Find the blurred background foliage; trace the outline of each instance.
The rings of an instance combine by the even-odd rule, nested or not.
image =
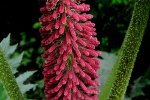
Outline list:
[[[8,0],[0,0],[0,10],[1,14],[0,18],[1,22],[0,27],[0,41],[10,33],[12,37],[10,44],[14,44],[18,43],[17,51],[15,54],[17,57],[23,50],[24,54],[23,59],[18,68],[19,73],[15,74],[17,76],[26,71],[30,71],[37,70],[27,81],[37,86],[33,89],[31,89],[25,93],[26,98],[30,100],[44,100],[44,96],[43,89],[44,84],[42,78],[43,78],[42,71],[42,64],[43,60],[41,57],[43,50],[40,46],[40,42],[41,38],[38,30],[41,26],[38,20],[41,15],[39,8],[45,4],[40,0],[33,0],[29,1],[25,0],[14,0],[16,1]],[[101,88],[102,88],[109,73],[117,56],[118,51],[121,45],[127,30],[130,20],[135,0],[86,0],[86,4],[87,3],[91,5],[91,11],[87,13],[91,13],[95,16],[92,20],[96,25],[97,33],[97,37],[101,44],[95,49],[103,51],[100,58],[102,63],[99,72],[102,75],[100,80],[102,84]],[[150,40],[149,42],[150,34],[150,20],[144,36],[138,55],[129,85],[126,94],[125,100],[150,100],[150,70],[149,66],[150,66],[149,60],[150,54]],[[0,95],[3,95],[3,92],[0,91]],[[1,97],[0,100],[4,100]]]

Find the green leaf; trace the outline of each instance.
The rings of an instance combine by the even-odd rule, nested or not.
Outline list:
[[[10,34],[0,42],[0,65],[3,65],[1,66],[0,67],[0,78],[2,85],[6,88],[4,89],[2,86],[0,93],[0,94],[4,95],[0,97],[2,97],[2,100],[7,100],[7,97],[10,97],[10,99],[15,99],[13,98],[17,99],[19,98],[23,100],[24,99],[22,94],[21,93],[19,89],[19,87],[16,82],[15,77],[11,71],[13,70],[10,70],[14,67],[9,63],[10,58],[11,60],[11,55],[13,58],[13,53],[14,53],[17,47],[17,45],[14,45],[10,46]],[[8,96],[5,91],[6,89],[8,94]]]
[[[20,88],[22,93],[25,93],[31,89],[35,90],[36,86],[36,84],[32,84],[28,83],[30,84],[24,84],[26,85],[23,84]]]
[[[18,72],[17,69],[19,66],[22,60],[23,56],[24,53],[21,53],[20,55],[10,59],[9,59],[8,63],[9,61],[9,65],[13,66],[11,67],[13,74],[17,73]]]
[[[101,61],[101,67],[99,71],[97,72],[99,73],[101,77],[100,78],[100,82],[101,84],[100,89],[102,89],[107,79],[109,74],[111,71],[115,61],[116,61],[116,57],[117,57],[115,54],[102,51],[101,52],[101,58],[102,56]]]
[[[44,86],[44,80],[41,80],[36,82],[38,87],[42,89]]]
[[[7,49],[9,50],[6,51],[6,55],[8,55],[8,56],[14,53],[18,45],[19,44],[14,44],[16,45],[10,46],[9,45]]]
[[[10,34],[0,42],[0,48],[2,49],[2,53],[3,53],[10,67],[13,74],[15,74],[19,71],[17,70],[22,60],[24,53],[22,53],[18,55],[15,55],[19,53],[15,53],[16,47],[17,49],[17,44],[15,45],[10,45]],[[24,73],[19,75],[16,79],[17,82],[22,93],[24,93],[31,89],[35,89],[36,85],[37,84],[30,84],[32,83],[24,84],[25,81],[35,73],[35,71],[28,71]],[[0,83],[0,100],[7,100],[8,95],[7,94],[5,90]]]
[[[144,93],[142,89],[148,85],[150,85],[150,80],[146,78],[143,78],[142,76],[140,77],[134,81],[134,85],[131,91],[131,97],[134,97],[144,95]]]
[[[19,75],[16,79],[17,82],[20,88],[22,93],[24,93],[33,88],[35,88],[36,85],[34,84],[27,84],[25,85],[24,83],[29,77],[33,75],[36,71],[28,71],[24,73]],[[28,88],[26,87],[29,86]],[[25,88],[26,88],[26,89],[25,90]]]
[[[150,8],[150,0],[136,0],[132,16],[128,29],[126,33],[127,33],[123,42],[120,50],[118,56],[117,60],[114,65],[110,75],[102,91],[101,92],[100,96],[99,96],[101,100],[121,100],[123,99],[129,82],[136,58],[142,41],[145,29],[146,29],[149,16]]]
[[[32,27],[34,28],[32,29],[39,29],[41,27],[41,23],[39,22],[35,22],[37,23],[34,23]]]
[[[19,75],[16,79],[19,84],[21,83],[21,84],[28,78],[36,72],[37,71],[28,71],[24,73]]]
[[[118,4],[116,5],[121,4],[127,4],[128,0],[112,0],[112,4]]]
[[[124,99],[125,100],[132,100],[132,98],[130,97],[125,96]]]
[[[8,57],[7,52],[9,52],[10,46],[10,34],[0,42],[0,47],[2,50],[3,54],[5,54],[6,59]],[[9,48],[9,49],[8,50],[8,48]],[[13,52],[12,51],[12,53],[13,53]]]
[[[0,100],[10,100],[8,96],[6,95],[8,95],[1,82],[0,83]]]

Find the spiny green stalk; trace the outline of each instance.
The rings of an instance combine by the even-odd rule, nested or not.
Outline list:
[[[3,85],[5,88],[10,98],[10,100],[24,100],[24,98],[21,92],[20,91],[15,79],[15,78],[9,66],[9,65],[6,60],[3,53],[2,52],[1,47],[0,49],[0,80]]]
[[[133,69],[135,60],[136,60],[137,54],[139,50],[146,26],[147,26],[147,22],[149,17],[150,5],[150,0],[136,0],[132,17],[125,38],[119,53],[118,58],[108,79],[106,82],[106,83],[101,92],[100,96],[100,100],[122,100],[126,91],[127,85],[128,87],[129,80],[131,76],[131,73]]]

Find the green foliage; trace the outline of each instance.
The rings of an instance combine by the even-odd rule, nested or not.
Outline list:
[[[10,46],[9,47],[10,39],[10,35],[8,35],[8,37],[3,40],[0,44],[0,80],[2,84],[5,88],[11,100],[15,100],[13,99],[17,100],[21,99],[24,100],[24,99],[23,95],[22,95],[20,90],[17,84],[14,76],[11,70],[9,62],[9,55],[14,52],[11,52],[15,50],[15,46],[12,46],[12,50]],[[5,94],[5,92],[2,93]],[[4,49],[3,47],[4,45]],[[8,55],[6,55],[7,53]]]
[[[35,56],[36,60],[36,63],[39,68],[41,68],[43,60],[41,56],[42,51],[43,53],[43,48],[40,47],[40,44],[36,50],[33,46],[34,46],[38,43],[35,42],[37,42],[35,37],[31,37],[28,39],[26,34],[28,33],[22,32],[21,34],[21,38],[20,47],[23,48],[24,52],[24,62],[23,60],[22,65],[26,66],[31,63],[33,63],[32,60],[33,54],[36,53],[36,58]]]
[[[43,48],[39,47],[38,50],[37,54],[38,52],[38,57],[36,59],[36,63],[39,67],[40,68],[41,68],[44,60],[40,55],[43,53]]]
[[[137,54],[139,50],[144,33],[145,29],[147,25],[148,17],[149,19],[150,1],[148,0],[137,0],[135,4],[135,6],[132,18],[130,22],[130,24],[125,38],[122,46],[119,53],[118,58],[108,79],[100,95],[100,99],[103,100],[122,100],[124,96],[127,86],[129,82],[130,76],[131,78],[131,73],[133,69],[134,64],[137,56]]]
[[[112,0],[112,2],[110,3],[115,4],[127,4],[128,0]]]
[[[43,92],[44,86],[44,80],[40,80],[35,83],[37,83],[37,87],[39,91],[38,94],[40,98],[41,96],[41,99],[39,100],[45,100],[45,96]]]
[[[95,0],[93,1],[88,1],[91,6],[91,8],[90,13],[94,15],[94,18],[92,20],[96,25],[97,32],[98,36],[98,38],[101,42],[101,45],[99,45],[100,50],[104,51],[108,51],[110,52],[120,48],[122,42],[124,37],[130,20],[129,20],[131,17],[133,5],[133,0]]]
[[[144,88],[149,85],[150,85],[150,78],[149,80],[150,74],[150,66],[149,68],[144,75],[139,77],[139,78],[135,80],[133,85],[132,86],[131,90],[129,92],[129,96],[127,97],[131,98],[140,96],[144,96],[145,95],[143,91],[143,87]]]
[[[31,59],[33,52],[34,49],[33,48],[29,48],[29,50],[26,50],[25,48],[24,55],[24,61],[21,63],[25,66],[27,66],[28,63],[31,63],[32,60]],[[20,47],[27,47],[25,46],[30,45],[36,41],[36,39],[34,38],[30,38],[27,42],[27,37],[25,32],[22,32],[21,35],[22,38],[20,43]]]
[[[16,45],[10,46],[10,34],[6,37],[8,38],[4,38],[0,43],[0,47],[2,51],[5,55],[4,55],[7,59],[16,49],[17,47],[17,43]]]
[[[37,29],[41,28],[41,23],[39,22],[35,22],[37,23],[34,23],[32,27],[33,29]]]
[[[101,76],[99,80],[100,80],[101,86],[100,85],[100,90],[102,90],[104,85],[105,85],[105,83],[111,71],[115,61],[116,61],[116,55],[115,54],[102,51],[101,52],[101,67],[99,71],[98,69],[98,72],[100,75]]]
[[[115,54],[106,52],[105,51],[101,51],[101,59],[100,57],[101,63],[101,67],[99,71],[98,69],[98,72],[100,75],[101,76],[99,80],[100,80],[101,86],[100,85],[100,90],[102,90],[109,75],[112,69],[117,57]],[[142,76],[141,76],[133,82],[135,83],[133,84],[131,90],[127,93],[129,94],[125,96],[124,100],[131,100],[134,98],[132,97],[137,97],[143,95],[144,95],[143,88],[144,88],[149,85],[150,85],[150,79],[149,81],[150,73],[150,68],[149,68],[146,73]]]
[[[36,71],[28,71],[24,73],[19,75],[16,79],[17,82],[20,88],[22,93],[24,94],[25,93],[31,89],[35,89],[36,85],[37,84],[30,84],[32,83],[24,84],[24,83],[27,79],[33,75]]]
[[[98,69],[98,72],[100,75],[101,76],[99,80],[100,80],[101,86],[100,85],[100,90],[102,90],[109,75],[112,69],[117,57],[114,53],[110,53],[103,51],[101,51],[101,59],[100,57],[101,63],[101,67],[99,71]],[[145,74],[145,75],[140,77],[136,80],[135,80],[133,85],[129,93],[129,96],[126,95],[124,99],[125,100],[130,100],[134,97],[141,96],[139,95],[144,95],[144,93],[142,89],[148,85],[150,85],[150,80],[147,78],[150,76],[149,72],[150,74],[150,67],[149,69]]]
[[[125,96],[123,100],[133,100],[129,97]]]
[[[150,80],[146,78],[142,78],[144,77],[142,76],[140,77],[136,80],[134,82],[133,88],[132,88],[130,96],[133,97],[144,95],[144,93],[142,89],[148,85],[150,85]]]
[[[36,35],[32,35],[34,34],[33,32],[30,36],[29,33],[23,32],[21,32],[21,42],[19,46],[19,49],[24,50],[24,58],[22,64],[21,62],[21,66],[22,70],[24,68],[28,69],[37,70],[37,71],[33,76],[35,77],[31,79],[32,81],[32,83],[36,83],[36,88],[31,90],[26,93],[26,97],[31,99],[36,98],[38,100],[45,100],[44,97],[45,97],[44,95],[43,88],[44,90],[44,85],[39,86],[39,84],[43,82],[42,68],[43,60],[41,56],[41,55],[43,52],[43,48],[40,47],[40,41],[36,41],[41,39],[37,39],[40,38],[40,34],[35,36]],[[38,31],[36,30],[40,27],[40,23],[38,22],[36,22],[33,26],[34,31]],[[35,67],[30,67],[28,66],[33,66]],[[37,32],[36,33],[37,35]]]
[[[105,48],[109,46],[109,38],[107,37],[102,37],[101,40],[101,50],[105,51]]]
[[[1,82],[0,83],[0,100],[9,100],[9,97],[6,91]]]
[[[1,48],[4,55],[6,59],[7,60],[10,67],[14,75],[15,74],[18,72],[18,68],[21,62],[23,57],[23,53],[14,55],[15,51],[17,47],[17,45],[10,45],[10,34],[0,42],[0,48]],[[16,78],[16,80],[22,93],[24,94],[25,93],[31,89],[35,88],[36,86],[36,84],[30,84],[32,83],[24,84],[24,82],[36,72],[34,71],[28,71],[26,72],[25,72],[21,74],[19,74]],[[0,97],[2,97],[3,98],[8,97],[7,94],[2,86],[2,85],[1,83],[0,87],[2,90],[1,89],[0,94],[2,94],[3,96],[0,95]],[[3,99],[2,100],[4,100],[6,99]],[[1,98],[0,99],[0,100],[2,99]]]
[[[17,68],[18,68],[21,62],[23,57],[23,53],[19,54],[21,55],[15,56],[12,58],[8,59],[9,66],[10,64],[12,66],[11,69],[13,73],[14,74],[18,72]]]
[[[102,52],[101,57],[101,67],[99,71],[101,78],[100,76],[101,87],[100,85],[100,90],[102,90],[110,72],[116,59],[116,55],[114,54],[118,53],[118,51],[122,42],[117,40],[123,40],[127,28],[131,13],[132,9],[130,8],[130,4],[132,7],[131,1],[136,1],[134,0],[95,0],[90,1],[90,0],[85,2],[91,2],[91,7],[92,5],[91,11],[94,16],[93,22],[96,22],[96,26],[99,38],[101,42],[100,48],[104,51],[108,51],[112,53],[104,52]],[[6,48],[8,53],[8,54],[4,55],[7,56],[9,63],[12,67],[11,68],[13,72],[17,77],[17,80],[20,85],[21,89],[23,93],[28,90],[30,90],[31,91],[29,91],[25,93],[26,97],[31,98],[33,98],[29,100],[45,100],[44,97],[43,91],[44,83],[42,79],[41,74],[43,60],[41,57],[43,50],[40,46],[39,42],[40,38],[39,39],[40,36],[36,31],[36,35],[32,33],[28,33],[22,32],[21,35],[21,42],[20,42],[18,51],[20,51],[24,50],[24,53],[20,53],[16,52],[14,53],[17,47],[17,44],[12,47],[8,49],[7,45],[4,44],[9,44],[11,43],[4,42],[2,47]],[[135,81],[128,96],[125,97],[124,100],[130,100],[134,97],[137,96],[144,95],[144,92],[141,90],[149,84],[149,80],[143,76],[142,76],[135,80]],[[5,89],[1,83],[0,86],[0,100],[4,100],[8,97],[6,92]],[[41,23],[37,22],[31,27],[35,30],[34,31],[41,27]],[[20,71],[24,70],[25,69],[23,68],[29,69],[33,69],[38,70],[38,72],[34,74],[35,71],[28,71],[24,73]],[[35,77],[31,78],[28,78],[33,75],[33,73]],[[22,57],[23,57],[23,61],[21,62]],[[32,81],[32,84],[28,82]],[[32,67],[30,66],[34,66],[34,68]],[[29,88],[33,88],[31,90]]]

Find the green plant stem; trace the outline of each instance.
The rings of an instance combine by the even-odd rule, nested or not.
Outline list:
[[[3,85],[5,88],[9,96],[10,100],[24,100],[24,98],[21,92],[20,91],[20,90],[17,84],[14,76],[9,66],[9,65],[6,60],[2,52],[1,47],[0,49],[0,80]]]
[[[114,65],[113,69],[100,94],[100,100],[122,100],[124,97],[125,92],[129,82],[134,65],[141,42],[144,34],[145,28],[146,30],[147,22],[149,17],[150,5],[150,0],[136,0],[132,16],[129,27],[128,28],[127,33],[125,37],[124,41],[119,52],[117,61],[116,62]]]

